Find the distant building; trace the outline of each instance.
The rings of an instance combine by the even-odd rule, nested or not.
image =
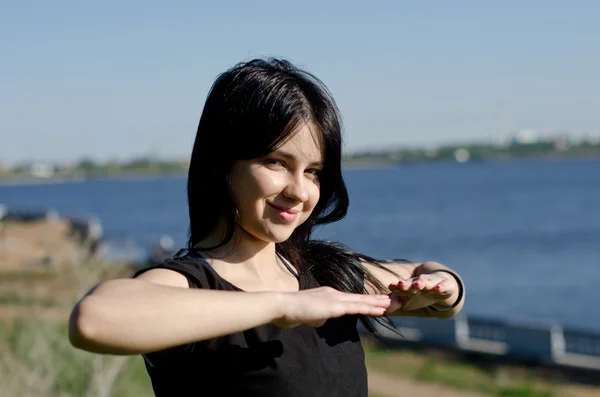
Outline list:
[[[455,150],[454,155],[455,160],[460,163],[464,163],[468,161],[470,158],[470,153],[467,149],[463,148],[459,148]]]
[[[30,170],[30,174],[35,177],[40,178],[49,178],[53,176],[54,176],[54,167],[51,165],[46,164],[42,163],[35,163],[31,165]]]
[[[517,143],[522,144],[533,144],[538,142],[539,140],[539,135],[537,131],[529,129],[523,129],[516,133],[514,137],[514,141]]]

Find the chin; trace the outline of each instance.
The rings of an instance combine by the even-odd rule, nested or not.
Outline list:
[[[270,241],[274,243],[282,243],[288,240],[292,234],[293,233],[288,233],[284,234],[282,233],[278,233],[280,234],[276,234],[270,235]]]
[[[282,243],[288,240],[294,232],[302,223],[284,224],[271,222],[267,223],[266,222],[253,228],[245,228],[244,230],[253,237],[268,243]]]
[[[279,230],[270,230],[266,233],[266,237],[267,235],[270,242],[277,243],[282,243],[289,239],[293,233],[295,229],[295,226],[294,228],[290,227],[286,227],[284,228],[286,229],[282,228]]]

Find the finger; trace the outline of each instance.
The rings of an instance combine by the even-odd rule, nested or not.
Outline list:
[[[356,303],[362,303],[376,306],[381,307],[387,307],[390,302],[390,297],[387,295],[376,295],[354,294],[342,294],[339,299],[343,302]]]
[[[432,289],[438,285],[443,279],[429,275],[423,274],[425,275],[421,275],[414,280],[413,285],[415,288],[424,291],[424,290],[428,291]]]
[[[397,291],[408,291],[412,289],[413,289],[413,283],[415,279],[413,278],[412,278],[404,280],[400,280],[396,283],[390,284],[389,287],[391,290],[393,289]]]
[[[351,315],[380,316],[384,314],[387,308],[388,307],[378,307],[365,304],[361,303],[349,303],[346,309],[346,314]]]
[[[416,289],[412,289],[408,291],[396,290],[392,289],[392,293],[397,296],[401,296],[411,298],[417,296],[421,294],[421,291]]]
[[[359,304],[368,305],[380,308],[388,308],[391,303],[391,298],[387,294],[382,297],[363,296],[362,299],[358,299],[348,302],[353,303]]]
[[[435,286],[435,287],[431,290],[441,295],[442,296],[450,296],[456,291],[457,287],[456,282],[452,280],[444,279]]]
[[[427,289],[423,290],[421,293],[433,298],[440,299],[445,299],[453,295],[453,291],[454,286],[450,285],[445,281],[441,281],[432,288],[427,290]]]
[[[347,302],[343,304],[332,308],[331,312],[327,316],[327,318],[337,318],[341,317],[345,315],[355,315],[376,316],[380,316],[384,314],[386,310],[386,308],[356,303]]]
[[[389,288],[391,292],[400,296],[412,296],[419,295],[421,291],[415,287],[412,280],[404,280],[397,283],[399,284],[390,284]]]
[[[389,313],[397,312],[398,310],[403,308],[406,304],[409,298],[400,296],[393,294],[391,297],[391,303],[389,307],[387,308],[386,312]]]

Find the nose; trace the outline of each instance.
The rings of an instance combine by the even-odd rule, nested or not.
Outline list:
[[[306,183],[304,175],[294,175],[290,174],[288,181],[284,190],[283,191],[283,195],[287,198],[294,201],[299,202],[304,202],[308,200],[308,193],[306,187]]]

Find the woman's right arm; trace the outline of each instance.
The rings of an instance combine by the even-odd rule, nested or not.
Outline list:
[[[153,269],[134,279],[119,279],[103,282],[94,288],[78,302],[71,314],[69,329],[69,339],[75,347],[92,352],[110,354],[140,354],[244,331],[262,325],[272,323],[282,327],[290,327],[302,324],[318,326],[329,318],[338,317],[347,314],[382,315],[389,304],[387,297],[355,294],[346,294],[327,288],[321,288],[293,293],[271,292],[243,292],[190,289],[186,278],[177,272],[165,269]]]

